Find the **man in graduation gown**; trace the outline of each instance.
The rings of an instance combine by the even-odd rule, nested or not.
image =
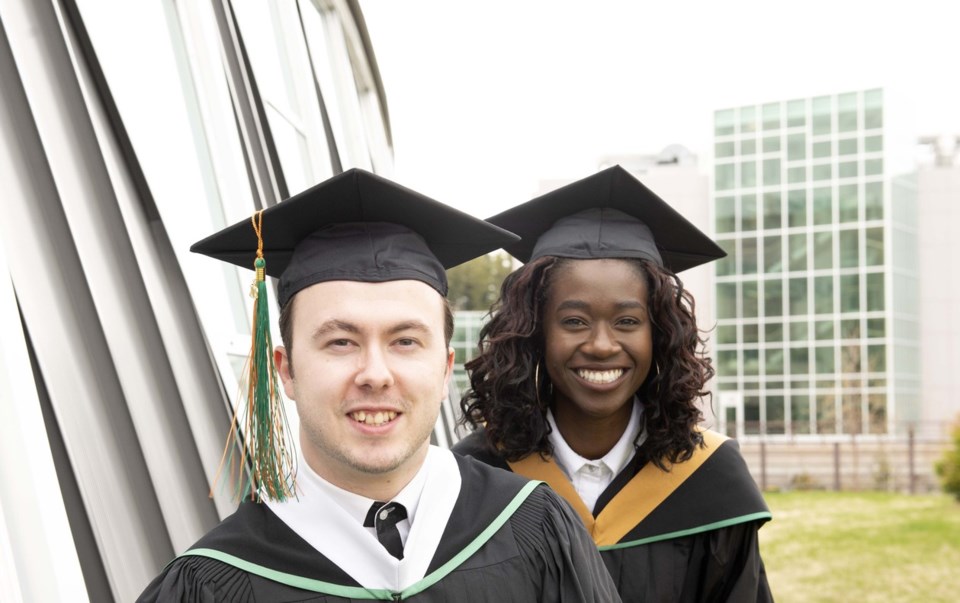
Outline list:
[[[284,392],[297,403],[300,451],[292,455],[275,429],[284,419],[261,416],[247,430],[248,446],[270,444],[281,461],[251,449],[255,501],[249,501],[172,562],[145,590],[139,601],[325,601],[604,602],[620,600],[592,542],[570,507],[546,486],[431,446],[429,440],[452,369],[452,316],[447,305],[445,269],[516,240],[513,235],[367,172],[352,169],[265,211],[196,244],[193,250],[244,266],[266,259],[266,274],[279,276],[280,329],[284,344],[273,356]],[[287,492],[282,476],[295,473],[295,486]]]
[[[733,440],[700,427],[699,400],[713,371],[703,355],[691,297],[675,273],[725,255],[716,244],[622,168],[614,166],[487,219],[523,237],[504,249],[526,264],[506,279],[489,321],[482,329],[479,355],[467,364],[472,386],[461,403],[466,421],[478,429],[454,447],[454,451],[548,484],[571,504],[592,536],[624,601],[771,601],[757,539],[759,527],[772,517]]]

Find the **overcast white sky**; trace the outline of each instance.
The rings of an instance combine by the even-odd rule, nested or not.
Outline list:
[[[960,134],[960,2],[924,0],[906,2],[726,0],[721,1],[505,0],[466,2],[451,0],[361,0],[387,93],[395,146],[395,180],[483,218],[533,196],[541,179],[584,177],[596,170],[600,156],[621,153],[656,153],[672,142],[685,145],[699,155],[704,172],[709,158],[714,109],[877,87],[886,89],[888,123],[900,122],[912,138],[919,134]]]

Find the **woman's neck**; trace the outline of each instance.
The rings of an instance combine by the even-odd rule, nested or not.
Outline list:
[[[633,409],[633,404],[627,403],[610,416],[598,417],[587,415],[567,406],[554,406],[552,410],[560,434],[573,451],[589,460],[595,460],[603,457],[614,447],[623,435],[628,425]]]

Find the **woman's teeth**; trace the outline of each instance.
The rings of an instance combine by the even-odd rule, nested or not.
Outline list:
[[[350,414],[350,415],[355,421],[372,426],[378,426],[395,419],[398,413],[391,411],[383,411],[373,412],[358,411]]]
[[[599,371],[583,369],[578,369],[577,373],[579,377],[589,382],[599,384],[606,384],[614,382],[622,376],[624,372],[624,369],[618,369]]]

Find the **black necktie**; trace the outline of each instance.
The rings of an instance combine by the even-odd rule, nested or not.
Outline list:
[[[403,505],[395,502],[388,503],[380,502],[374,502],[367,514],[364,523],[364,527],[375,527],[378,539],[391,555],[398,559],[403,559],[403,545],[397,525],[401,521],[407,518],[407,512]]]

